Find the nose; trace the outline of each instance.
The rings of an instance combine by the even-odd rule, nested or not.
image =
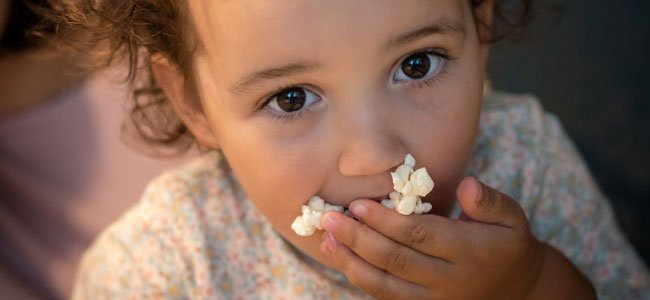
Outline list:
[[[343,135],[343,145],[338,164],[339,172],[345,176],[359,176],[379,174],[391,170],[400,164],[407,151],[396,130],[384,115],[376,110],[367,110],[357,109],[356,112],[347,114],[346,121],[340,122],[339,134]]]

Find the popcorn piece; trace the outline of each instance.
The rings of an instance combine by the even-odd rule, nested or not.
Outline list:
[[[419,197],[411,195],[408,196],[404,196],[399,202],[396,208],[397,212],[404,215],[408,215],[414,212],[419,201],[421,203]]]
[[[384,199],[386,200],[382,200],[381,203],[382,205],[390,209],[396,209],[396,203],[398,202],[392,199]]]
[[[432,180],[424,167],[422,167],[414,172],[411,176],[409,181],[412,186],[412,194],[422,197],[426,196],[433,188],[434,184]]]
[[[390,194],[388,199],[382,200],[381,204],[391,209],[396,209],[397,212],[404,215],[409,215],[413,213],[420,214],[428,212],[432,209],[431,203],[423,203],[420,198],[425,196],[434,188],[434,183],[424,167],[417,170],[413,171],[415,164],[415,160],[411,154],[407,154],[404,161],[404,164],[397,167],[395,172],[391,172],[391,175],[395,191]]]
[[[407,154],[403,165],[398,166],[395,171],[391,173],[394,191],[389,194],[389,198],[381,201],[382,205],[391,209],[395,209],[399,213],[403,215],[409,215],[413,213],[420,214],[429,212],[432,208],[431,203],[423,203],[420,197],[426,196],[434,188],[434,183],[424,167],[414,171],[415,160],[411,154]],[[332,205],[325,202],[322,198],[315,196],[310,199],[307,205],[302,206],[302,215],[297,217],[290,227],[299,235],[304,236],[310,236],[317,230],[323,230],[320,220],[324,213],[332,211],[344,212],[344,208],[340,206]],[[350,215],[349,211],[345,210],[346,215]]]
[[[414,213],[418,214],[422,214],[428,212],[432,209],[432,205],[430,203],[424,202],[420,202],[420,205],[416,206]]]
[[[292,230],[297,234],[303,236],[309,236],[313,234],[315,230],[315,227],[306,224],[302,216],[298,216],[294,221],[291,226]]]
[[[415,160],[413,156],[410,153],[405,156],[405,160],[404,165],[406,165],[412,168],[414,168],[415,164]]]
[[[322,230],[323,229],[320,222],[321,217],[325,212],[334,211],[343,212],[343,207],[329,204],[325,202],[322,198],[315,196],[310,199],[307,205],[303,205],[301,209],[302,211],[302,215],[297,217],[292,224],[291,227],[297,235],[306,236],[311,236],[317,229]]]

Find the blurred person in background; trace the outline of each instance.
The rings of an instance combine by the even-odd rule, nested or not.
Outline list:
[[[69,295],[79,257],[98,233],[108,224],[113,221],[138,199],[146,184],[157,174],[182,160],[178,158],[164,162],[137,153],[124,144],[120,137],[120,130],[125,114],[122,101],[127,98],[126,87],[113,77],[102,74],[79,75],[77,64],[84,59],[57,53],[46,45],[39,44],[28,32],[40,19],[30,8],[32,4],[43,5],[37,1],[0,0],[0,259],[0,288],[4,299],[64,299]]]

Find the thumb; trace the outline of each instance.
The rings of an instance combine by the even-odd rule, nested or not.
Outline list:
[[[514,228],[528,226],[526,217],[520,205],[510,197],[487,185],[482,183],[474,177],[467,177],[462,180],[457,189],[457,197],[465,218],[475,221],[491,224],[496,224]]]

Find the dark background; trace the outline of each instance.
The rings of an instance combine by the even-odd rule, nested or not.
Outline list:
[[[600,186],[611,202],[620,225],[646,262],[650,262],[650,175],[650,68],[650,0],[628,0],[624,1],[604,0],[545,0],[537,4],[557,6],[560,12],[537,8],[535,19],[526,32],[527,41],[501,41],[492,46],[489,73],[495,88],[508,91],[532,93],[540,98],[545,108],[559,117],[569,135],[576,144]]]

